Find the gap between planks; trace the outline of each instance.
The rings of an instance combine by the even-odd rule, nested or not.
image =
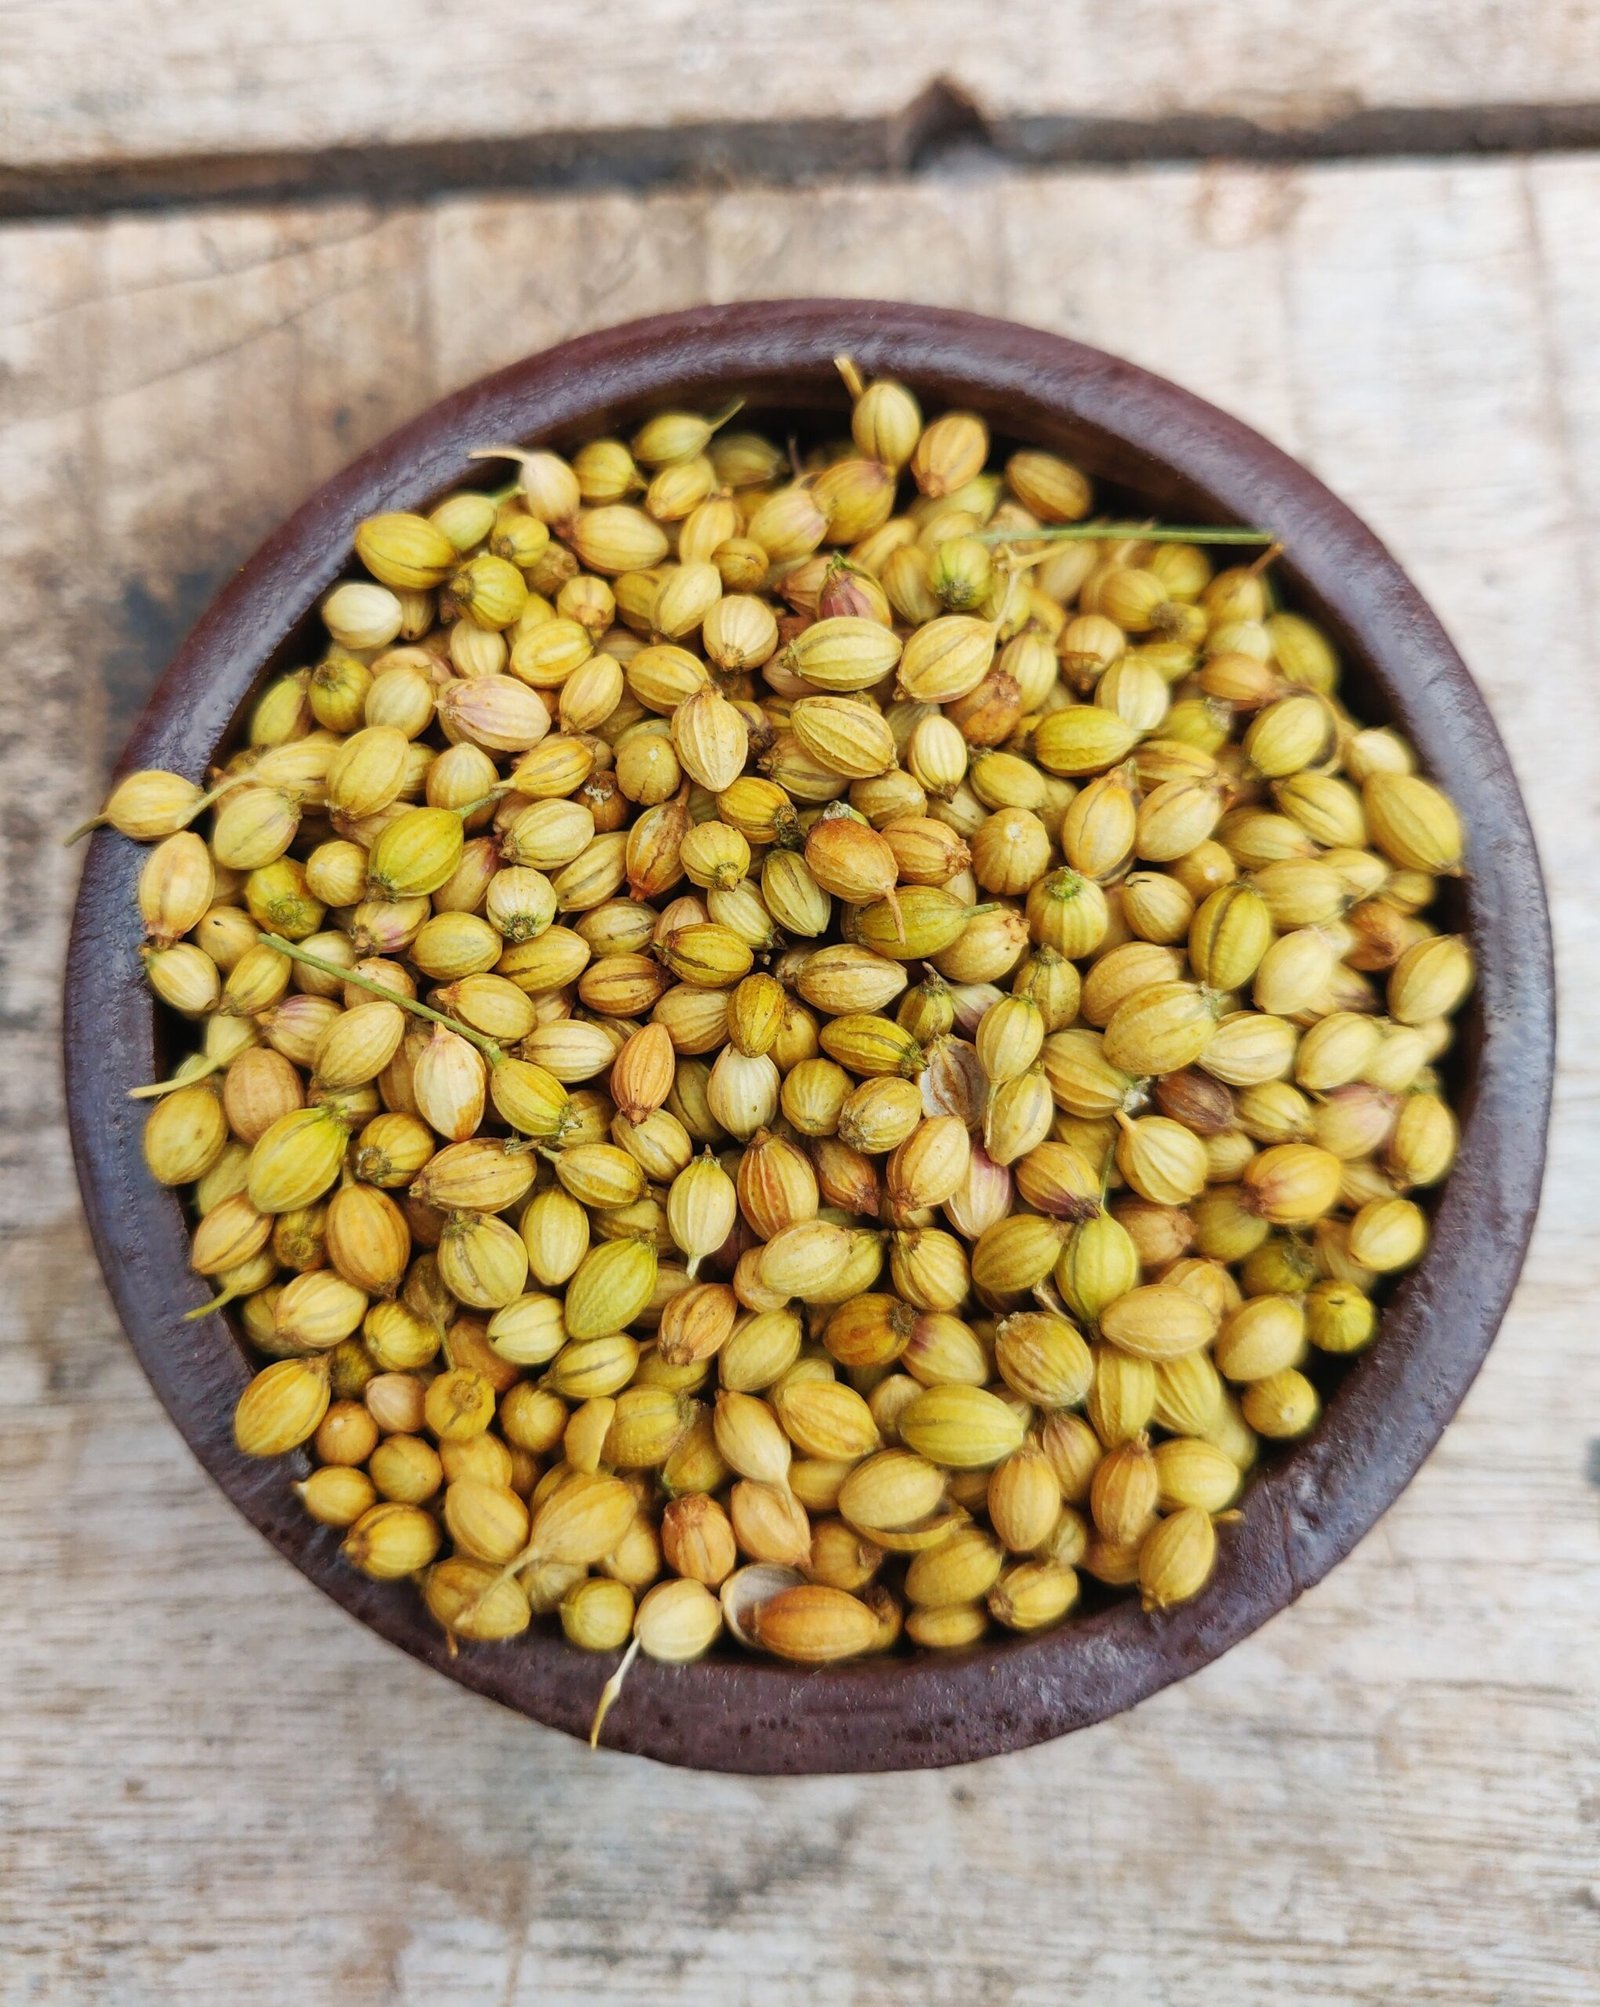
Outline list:
[[[0,163],[0,221],[88,218],[124,210],[359,199],[390,208],[446,195],[567,193],[806,186],[825,180],[873,181],[957,170],[968,175],[1022,170],[1130,168],[1210,162],[1288,164],[1570,152],[1600,147],[1600,102],[1381,106],[1343,111],[1304,124],[1265,123],[1241,114],[1190,110],[1149,117],[1069,113],[990,116],[959,86],[939,77],[894,115],[853,118],[711,121],[351,146],[285,148],[35,165]]]

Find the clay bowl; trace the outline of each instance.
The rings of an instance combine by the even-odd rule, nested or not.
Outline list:
[[[273,536],[211,605],[164,678],[123,756],[123,767],[163,766],[198,778],[267,674],[311,660],[313,605],[346,565],[353,524],[375,510],[421,507],[475,473],[467,449],[503,439],[568,444],[683,400],[707,408],[738,390],[781,431],[845,409],[832,357],[907,379],[929,405],[980,410],[999,439],[1056,447],[1091,470],[1106,495],[1167,520],[1261,524],[1282,537],[1289,599],[1328,626],[1346,659],[1351,706],[1402,727],[1465,813],[1473,863],[1449,920],[1469,935],[1481,972],[1452,1064],[1464,1126],[1458,1163],[1439,1200],[1431,1251],[1388,1302],[1381,1339],[1333,1388],[1321,1426],[1256,1479],[1208,1590],[1192,1604],[1151,1619],[1131,1600],[1109,1601],[1041,1637],[997,1639],[958,1655],[909,1654],[819,1671],[794,1670],[736,1652],[678,1669],[638,1661],[606,1728],[606,1743],[675,1763],[754,1773],[863,1771],[949,1764],[1026,1746],[1108,1717],[1215,1658],[1292,1601],[1350,1550],[1412,1477],[1477,1374],[1514,1285],[1536,1210],[1552,1074],[1553,982],[1547,915],[1533,839],[1505,751],[1479,692],[1420,594],[1373,535],[1310,474],[1243,426],[1165,381],[1074,342],[986,318],[887,303],[811,301],[707,308],[604,331],[524,361],[448,397],[330,481]],[[142,1111],[127,1090],[165,1073],[173,1040],[139,974],[134,887],[142,850],[102,833],[87,858],[70,951],[66,1051],[72,1134],[86,1207],[106,1281],[146,1374],[202,1463],[245,1515],[316,1584],[368,1626],[451,1677],[553,1727],[583,1734],[608,1665],[543,1634],[451,1655],[408,1586],[371,1583],[338,1560],[338,1537],[302,1514],[283,1464],[247,1461],[231,1444],[230,1412],[251,1368],[227,1320],[181,1321],[209,1292],[190,1272],[180,1200],[148,1179],[139,1152]]]

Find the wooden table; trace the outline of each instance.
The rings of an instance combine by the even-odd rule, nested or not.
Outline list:
[[[460,11],[443,2],[101,8],[11,0],[0,29],[0,554],[7,586],[2,1368],[10,1418],[0,1459],[0,2002],[320,2003],[512,2007],[572,2002],[930,2003],[1591,2003],[1600,1991],[1600,1146],[1600,673],[1600,151],[1600,33],[1593,10],[1533,4],[1072,4],[847,6],[839,0]],[[1497,708],[1543,842],[1562,966],[1562,1076],[1542,1220],[1521,1289],[1486,1371],[1421,1477],[1345,1567],[1221,1663],[1124,1718],[1060,1744],[961,1771],[871,1780],[735,1781],[586,1753],[416,1668],[310,1592],[204,1481],[135,1369],[93,1268],[66,1149],[56,1051],[59,973],[78,862],[54,838],[92,808],[128,725],[178,638],[227,571],[313,482],[446,388],[572,331],[670,305],[799,291],[897,295],[1006,313],[1116,348],[1234,409],[1309,463],[1373,521],[1430,595]]]

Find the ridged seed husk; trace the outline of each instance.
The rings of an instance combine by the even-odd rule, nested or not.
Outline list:
[[[1205,1585],[1214,1567],[1216,1548],[1215,1526],[1209,1514],[1194,1505],[1183,1505],[1162,1520],[1143,1542],[1139,1554],[1139,1583],[1146,1610],[1160,1610],[1195,1597]]]
[[[879,1619],[866,1604],[844,1591],[817,1584],[804,1584],[782,1591],[758,1606],[751,1628],[758,1645],[778,1656],[801,1664],[823,1664],[861,1655],[877,1646]]]
[[[1015,1408],[982,1388],[952,1385],[929,1388],[912,1399],[900,1416],[900,1434],[908,1447],[938,1466],[962,1470],[987,1469],[1020,1447],[1026,1426]]]

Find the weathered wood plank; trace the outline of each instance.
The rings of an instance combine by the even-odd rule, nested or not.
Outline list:
[[[1420,0],[1399,8],[1358,0],[1312,9],[1284,0],[1245,7],[1135,0],[1113,11],[1078,0],[1013,0],[998,14],[959,0],[770,0],[766,3],[598,0],[584,7],[470,11],[441,0],[267,0],[243,13],[216,0],[179,10],[148,0],[107,8],[86,0],[10,0],[0,17],[0,161],[18,167],[482,141],[537,134],[746,126],[764,121],[892,121],[936,79],[948,79],[1026,148],[1053,138],[1036,120],[1162,123],[1187,118],[1308,132],[1405,108],[1571,106],[1600,96],[1600,26],[1592,12],[1545,0],[1526,8]]]
[[[1586,1468],[1596,1388],[1600,935],[1591,890],[1600,712],[1585,616],[1596,580],[1600,157],[1550,163],[1038,177],[822,191],[231,213],[0,232],[1,561],[12,584],[14,706],[4,738],[5,1069],[0,1324],[14,1424],[0,1468],[0,1684],[11,1702],[0,1748],[0,1995],[58,2005],[335,1997],[358,2003],[800,2002],[1295,2001],[1580,2007],[1600,1966],[1600,1672],[1593,1649],[1600,1539]],[[1071,1742],[943,1776],[765,1783],[689,1776],[575,1748],[432,1678],[316,1599],[208,1487],[144,1387],[97,1283],[65,1159],[52,1027],[74,866],[49,839],[91,804],[132,710],[210,587],[316,478],[443,388],[578,327],[695,299],[805,289],[898,293],[1009,312],[1117,347],[1229,405],[1307,458],[1371,518],[1432,595],[1496,705],[1544,843],[1563,962],[1563,1081],[1545,1209],[1522,1290],[1481,1381],[1418,1482],[1353,1558],[1293,1610],[1195,1680]]]

